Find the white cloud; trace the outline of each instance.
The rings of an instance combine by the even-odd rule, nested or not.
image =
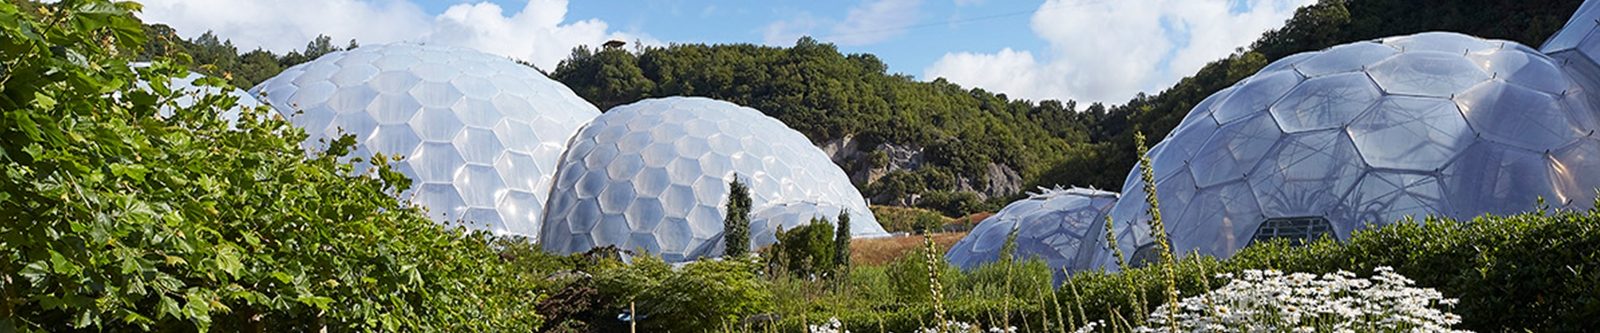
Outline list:
[[[878,43],[908,32],[905,28],[916,23],[919,19],[922,0],[868,0],[849,9],[842,20],[815,16],[806,11],[797,11],[789,18],[771,22],[762,28],[763,42],[768,45],[779,46],[789,46],[801,36],[813,36],[822,41],[849,46],[856,46]],[[826,34],[816,34],[816,30],[825,26],[831,31]]]
[[[763,38],[763,42],[768,45],[775,46],[788,46],[793,45],[796,40],[803,36],[809,35],[811,31],[823,23],[808,12],[801,11],[792,18],[772,22],[762,28]]]
[[[425,13],[423,9],[409,2],[400,0],[146,0],[142,20],[169,24],[185,37],[193,37],[210,30],[243,49],[263,48],[277,52],[286,52],[300,48],[319,34],[329,35],[339,43],[352,38],[364,44],[399,42],[415,42],[466,47],[529,61],[547,70],[553,69],[576,45],[597,45],[614,38],[627,41],[642,40],[647,44],[661,44],[642,35],[612,31],[605,22],[595,19],[565,23],[568,2],[564,0],[532,0],[518,12],[507,13],[498,5],[488,2],[455,4],[436,17]]]
[[[1206,63],[1230,55],[1236,47],[1245,46],[1267,30],[1280,26],[1298,8],[1314,0],[1129,0],[1086,3],[1079,0],[1049,0],[1032,16],[1031,29],[1050,46],[1037,60],[1032,53],[1006,50],[991,54],[948,53],[925,70],[923,78],[944,77],[953,82],[970,85],[1031,99],[1073,99],[1086,102],[1098,101],[1121,103],[1141,91],[1150,92],[1163,88],[1194,72]]]
[[[871,0],[850,9],[845,19],[833,27],[832,41],[842,45],[863,45],[877,43],[905,33],[906,27],[916,23],[920,16],[921,0]]]

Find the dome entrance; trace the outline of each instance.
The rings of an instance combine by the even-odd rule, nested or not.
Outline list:
[[[1266,220],[1261,223],[1251,240],[1251,244],[1261,243],[1277,239],[1284,239],[1293,245],[1302,245],[1326,236],[1333,236],[1330,221],[1320,216],[1309,216],[1307,217],[1271,218]]]

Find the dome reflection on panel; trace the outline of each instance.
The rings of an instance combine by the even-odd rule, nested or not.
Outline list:
[[[414,180],[413,189],[401,195],[427,208],[431,217],[440,222],[463,220],[472,228],[503,234],[535,237],[539,234],[545,203],[555,172],[555,166],[572,135],[586,122],[599,115],[598,110],[561,84],[528,67],[502,57],[465,49],[404,44],[368,45],[346,51],[330,53],[308,63],[292,67],[252,89],[310,135],[305,146],[315,149],[341,133],[356,136],[358,149],[351,157],[367,158],[376,153],[405,158],[391,164]]]
[[[778,215],[835,218],[840,208],[850,210],[853,236],[886,235],[847,176],[803,135],[759,111],[726,102],[702,98],[674,97],[646,100],[613,108],[579,131],[559,168],[542,239],[545,250],[560,253],[583,252],[594,246],[614,245],[625,250],[642,250],[674,263],[718,255],[729,182],[736,173],[750,188],[753,214],[769,209],[809,207],[816,211]],[[768,221],[752,215],[753,245],[771,244],[765,238]],[[617,224],[620,228],[607,226],[586,230],[567,227],[581,224]],[[790,227],[789,222],[770,221]]]

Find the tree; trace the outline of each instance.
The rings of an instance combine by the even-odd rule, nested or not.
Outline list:
[[[748,188],[739,178],[736,173],[729,185],[729,193],[726,208],[726,212],[724,224],[724,241],[725,257],[742,257],[747,255],[750,249],[749,220],[750,209],[752,204]]]
[[[835,265],[839,267],[841,272],[847,272],[850,266],[850,257],[851,253],[850,249],[851,235],[850,217],[848,209],[844,209],[840,213],[837,218],[838,223],[834,231],[835,234],[834,247],[835,254],[834,259]]]
[[[770,258],[773,268],[779,268],[793,275],[808,279],[827,278],[839,267],[834,259],[837,254],[833,238],[836,227],[825,218],[815,217],[807,224],[777,234],[777,243],[766,249],[766,257]]]

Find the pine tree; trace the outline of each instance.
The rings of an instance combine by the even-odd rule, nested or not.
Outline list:
[[[729,194],[726,209],[724,229],[724,239],[725,257],[737,258],[746,256],[750,249],[749,230],[749,216],[752,203],[747,186],[735,175],[733,180],[729,184]]]

